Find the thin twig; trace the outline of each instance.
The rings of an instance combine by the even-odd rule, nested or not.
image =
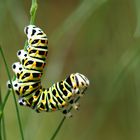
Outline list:
[[[35,20],[36,13],[37,7],[37,0],[32,0],[32,2],[30,12],[31,17],[30,22],[30,24],[34,24]],[[16,108],[18,122],[20,130],[20,132],[22,140],[24,140],[24,137],[22,127],[20,118],[19,111],[17,104],[16,98],[14,93],[13,86],[12,88],[13,96]],[[0,123],[2,118],[4,108],[6,103],[11,91],[9,90],[8,89],[6,96],[5,96],[3,104],[0,106],[1,107],[0,110]],[[0,51],[5,65],[9,80],[11,85],[12,85],[12,82],[9,70],[5,59],[4,54],[0,45]],[[27,41],[25,41],[25,45],[24,49],[26,50],[27,45]],[[17,77],[14,75],[13,78],[13,80]]]
[[[11,91],[9,90],[8,90],[3,102],[2,106],[1,104],[0,113],[0,121],[1,121],[3,113],[4,108],[6,103]]]
[[[35,22],[36,12],[38,7],[37,0],[32,0],[32,2],[30,10],[30,17],[31,15],[30,20],[30,24],[34,24]],[[26,52],[27,48],[28,43],[26,39],[24,46],[24,49]]]
[[[7,138],[6,137],[6,133],[5,124],[4,113],[1,121],[0,124],[0,136],[1,140],[3,135],[3,139],[6,140]],[[1,86],[0,89],[0,106],[1,108],[3,103],[2,99],[1,90]],[[2,132],[3,132],[3,133],[2,134]]]
[[[2,105],[0,107],[0,122],[2,117],[2,116],[5,104],[6,104],[9,94],[10,96],[10,92],[9,89],[4,99],[4,101]],[[8,76],[9,77],[10,77],[10,75],[7,65],[3,52],[1,46],[0,47],[0,52],[2,56],[2,58],[4,62]],[[9,78],[10,82],[11,82],[11,78]]]
[[[3,114],[2,121],[2,125],[3,135],[3,139],[6,140],[7,140],[6,134],[5,121],[4,115]]]
[[[2,139],[2,121],[0,121],[0,139]],[[1,110],[2,102],[1,89],[0,87],[0,112]]]
[[[54,133],[50,139],[50,140],[54,140],[56,136],[62,127],[63,124],[66,118],[67,117],[63,117],[63,118],[60,122],[57,128]],[[76,102],[81,98],[79,97],[74,101]],[[72,107],[70,107],[69,112],[71,111]]]
[[[18,122],[20,130],[20,132],[22,140],[24,140],[23,130],[22,127],[20,118],[19,109],[18,108],[16,99],[15,94],[12,86],[12,92],[13,94],[12,93],[13,96],[16,109]],[[8,76],[11,86],[12,84],[12,82],[10,74],[6,60],[2,49],[0,45],[0,50],[2,57],[2,58],[4,62],[5,66]],[[4,106],[2,107],[2,111],[0,115],[0,120],[2,117],[2,116],[4,108],[5,105],[7,100],[10,93],[10,91],[8,91],[4,100]]]
[[[56,136],[60,130],[66,118],[67,117],[63,117],[63,118],[58,126],[50,140],[54,140]]]
[[[37,2],[37,0],[32,0],[32,4],[30,10],[30,14],[31,16],[30,20],[30,24],[34,24],[35,22],[36,13],[38,5]]]

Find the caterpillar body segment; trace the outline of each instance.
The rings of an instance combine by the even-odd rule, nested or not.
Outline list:
[[[42,72],[46,64],[46,62],[42,60],[35,58],[30,57],[27,52],[23,50],[19,50],[17,53],[17,55],[20,61],[24,68],[30,70],[34,70]]]
[[[48,44],[48,40],[44,39],[39,39],[33,38],[29,40],[28,41],[29,45],[34,46],[32,47],[42,48],[46,49]]]
[[[34,58],[43,59],[41,60],[46,60],[47,55],[48,53],[48,49],[37,48],[33,47],[27,47],[27,51],[29,56]]]
[[[33,47],[42,46],[47,46],[48,44],[48,39],[46,35],[40,28],[35,26],[36,25],[30,25],[26,27],[25,26],[24,32],[27,36],[28,38],[28,42],[30,46],[35,46]]]
[[[42,89],[41,87],[36,90],[36,91],[29,95],[24,97],[20,97],[18,101],[20,105],[25,106],[32,107],[30,108],[35,109],[36,106],[38,102]]]
[[[15,81],[12,81],[13,88],[17,95],[21,97],[23,97],[31,94],[37,90],[37,89],[41,87],[41,82],[40,81],[36,82],[32,82],[20,83],[17,78]],[[12,87],[9,81],[8,81],[7,85],[9,89],[10,88]]]
[[[19,63],[21,62],[15,62],[17,63],[13,63],[12,68],[14,72],[15,73],[18,80],[18,82],[27,82],[40,81],[41,78],[43,73],[39,71],[25,69],[22,65],[22,64]]]
[[[34,25],[29,25],[24,28],[24,32],[27,36],[28,39],[35,38],[40,39],[44,39],[48,40],[47,37],[47,36],[43,31],[42,29]]]

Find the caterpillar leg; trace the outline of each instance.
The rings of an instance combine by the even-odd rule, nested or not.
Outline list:
[[[74,109],[78,111],[80,106],[81,105],[77,102],[76,101],[74,96],[69,102]]]
[[[62,110],[62,112],[66,118],[71,118],[72,116],[72,114],[67,107],[64,107]]]
[[[7,82],[7,87],[10,91],[12,87],[12,86],[9,80]]]
[[[18,101],[18,103],[22,106],[27,106],[27,104],[23,98],[19,98]]]
[[[76,110],[78,111],[80,106],[81,105],[77,102],[76,102],[72,104],[72,107]]]

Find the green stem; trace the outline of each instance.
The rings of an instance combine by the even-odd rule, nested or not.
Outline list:
[[[19,111],[17,104],[16,98],[14,92],[13,88],[12,86],[12,91],[13,95],[12,93],[14,100],[14,101],[16,108],[18,122],[20,130],[20,132],[22,140],[24,140],[23,132],[20,118]],[[11,86],[12,84],[12,82],[10,74],[6,60],[4,56],[3,50],[2,49],[0,45],[0,50],[2,57],[2,58],[4,62],[5,66],[8,76]],[[4,108],[5,105],[7,100],[10,93],[10,91],[8,91],[5,98],[4,103],[4,105],[2,105],[2,110],[1,108],[2,111],[0,113],[0,118],[1,120]]]
[[[30,14],[31,16],[30,20],[30,24],[34,24],[35,22],[36,13],[38,5],[37,2],[37,0],[32,0],[32,4],[30,10]]]
[[[0,120],[0,139],[2,139],[2,122]],[[2,102],[1,89],[0,87],[0,112],[1,110]]]
[[[2,140],[2,131],[1,127],[2,123],[0,121],[0,140]]]
[[[30,17],[31,15],[30,20],[30,24],[34,24],[35,22],[36,12],[38,7],[37,0],[32,0],[32,2],[30,10]],[[25,52],[27,49],[27,47],[28,43],[26,39],[24,47]]]
[[[30,20],[30,24],[34,24],[35,20],[36,13],[37,7],[37,0],[32,0],[31,8],[30,9],[30,13],[31,17]],[[19,111],[17,104],[16,98],[14,92],[13,88],[12,86],[12,91],[15,104],[16,108],[18,122],[19,124],[20,132],[22,140],[24,140],[23,132],[20,118]],[[0,123],[2,118],[4,108],[6,103],[11,91],[9,90],[8,89],[6,96],[5,96],[3,104],[0,106]],[[12,85],[12,82],[9,70],[4,56],[1,46],[0,47],[0,51],[5,65],[9,80],[11,85]],[[25,41],[25,44],[24,49],[26,50],[27,45],[27,41]],[[16,76],[14,74],[13,79],[14,81],[16,77]]]
[[[13,94],[14,102],[15,102],[16,112],[17,113],[17,119],[18,119],[19,128],[20,128],[21,139],[22,138],[22,140],[24,140],[23,129],[22,129],[21,119],[20,119],[20,113],[19,113],[18,105],[17,105],[16,97],[15,94]],[[12,89],[13,90],[13,89]],[[13,91],[12,92],[13,92]]]
[[[6,134],[5,121],[4,114],[2,120],[2,125],[3,135],[3,139],[6,140],[7,139]]]
[[[56,136],[60,130],[66,118],[67,117],[63,117],[63,118],[58,126],[50,140],[54,140]]]
[[[0,121],[1,121],[4,109],[6,103],[11,91],[9,90],[8,90],[3,102],[3,103],[0,107]]]
[[[2,116],[5,104],[6,104],[9,94],[10,96],[10,91],[8,91],[6,95],[3,103],[0,107],[0,122],[2,117]],[[0,52],[2,56],[2,58],[4,62],[8,76],[9,77],[10,77],[10,75],[6,61],[1,47],[0,45]],[[11,84],[11,78],[9,78],[10,81]]]
[[[54,140],[60,130],[61,129],[64,122],[66,118],[67,117],[63,117],[63,119],[62,119],[54,133],[50,139],[50,140]],[[74,101],[76,102],[81,98],[79,97]],[[69,111],[71,111],[72,107],[70,107]]]
[[[5,124],[4,113],[1,121],[0,119],[0,138],[1,140],[3,135],[3,139],[6,140],[7,138],[6,137],[6,133]],[[1,90],[1,86],[0,89],[0,108],[1,108],[3,103],[2,99]],[[0,109],[0,111],[1,111],[1,110]]]

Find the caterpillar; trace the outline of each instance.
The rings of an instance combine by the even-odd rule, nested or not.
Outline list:
[[[8,81],[7,85],[9,89],[12,87],[19,98],[18,101],[20,105],[29,107],[33,109],[38,113],[43,112],[50,112],[54,111],[59,110],[67,117],[71,117],[72,115],[70,111],[69,110],[70,107],[72,107],[76,110],[80,109],[79,108],[79,104],[76,99],[82,96],[83,96],[86,90],[89,85],[89,81],[85,75],[78,73],[73,73],[68,76],[65,79],[55,83],[53,85],[46,89],[42,87],[41,82],[41,76],[42,78],[44,68],[46,64],[46,59],[48,52],[48,39],[46,34],[38,27],[34,25],[30,25],[26,27],[25,26],[24,32],[27,36],[28,40],[28,45],[25,50],[21,50],[17,51],[17,58],[18,56],[20,62],[16,62],[12,64],[12,69],[16,76],[16,79],[12,81],[12,84]]]
[[[35,92],[29,96],[22,96],[19,100],[19,104],[22,105],[30,107],[38,112],[43,112],[41,111],[47,112],[59,110],[62,110],[63,114],[66,114],[67,116],[71,116],[71,114],[68,109],[70,104],[74,109],[78,110],[78,108],[79,104],[74,100],[79,96],[83,96],[83,95],[89,84],[89,82],[87,78],[83,75],[78,73],[74,73],[70,75],[66,78],[66,79],[56,83],[47,89],[45,89],[41,87]]]

